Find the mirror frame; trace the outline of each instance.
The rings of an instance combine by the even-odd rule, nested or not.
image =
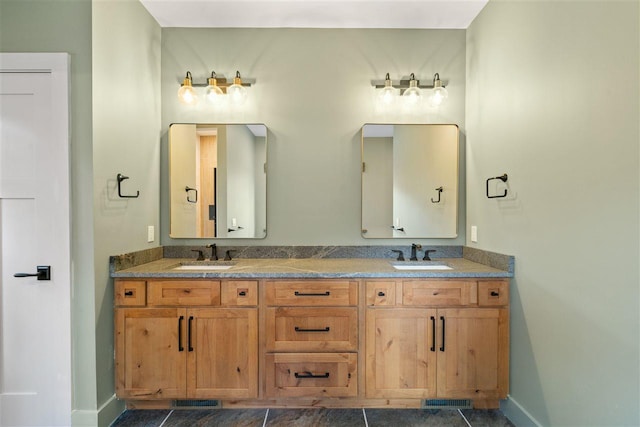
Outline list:
[[[360,130],[361,159],[360,166],[361,188],[361,201],[360,224],[361,237],[365,239],[455,239],[459,237],[459,233],[460,199],[460,130],[458,124],[444,123],[364,123]],[[364,128],[369,125],[392,126],[439,126],[450,126],[455,127],[456,131],[455,150],[456,155],[455,170],[455,174],[456,180],[453,206],[455,206],[455,213],[453,234],[445,235],[435,235],[419,236],[415,235],[397,236],[392,235],[390,236],[367,236],[363,221],[364,211],[365,207],[363,202],[364,194],[364,181],[363,177],[364,169]]]
[[[168,197],[169,237],[172,239],[211,239],[215,240],[230,239],[240,239],[244,240],[251,239],[261,240],[266,238],[268,234],[268,172],[268,139],[269,129],[267,125],[263,123],[241,123],[199,122],[177,122],[169,124],[167,138],[168,143],[167,152]],[[201,128],[224,126],[243,126],[247,127],[256,126],[263,126],[265,131],[264,140],[264,163],[263,167],[264,173],[264,232],[259,236],[248,236],[244,237],[228,236],[203,237],[193,236],[176,236],[172,235],[172,185],[171,172],[172,168],[171,149],[171,128],[175,125],[192,125]]]

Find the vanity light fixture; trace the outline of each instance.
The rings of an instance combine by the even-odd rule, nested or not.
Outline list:
[[[390,79],[389,73],[387,73],[385,79],[384,86],[379,92],[378,96],[381,103],[385,106],[389,106],[395,103],[397,96],[397,90],[392,86],[392,82]]]
[[[211,71],[211,76],[208,80],[208,84],[206,88],[205,94],[206,100],[213,104],[216,104],[220,102],[224,94],[221,88],[217,84],[217,80],[215,71]]]
[[[376,80],[371,82],[374,87],[380,90],[378,94],[378,100],[383,105],[390,105],[395,101],[398,91],[407,104],[416,105],[423,99],[423,91],[420,89],[433,89],[429,94],[428,99],[430,106],[437,107],[444,103],[448,97],[448,93],[439,77],[439,73],[435,73],[432,84],[420,84],[420,81],[415,78],[415,74],[411,73],[409,79],[401,79],[395,88],[392,83],[388,72],[384,81]]]
[[[238,70],[232,83],[227,81],[225,77],[219,78],[213,70],[211,76],[207,78],[207,83],[194,83],[190,71],[187,71],[180,88],[178,91],[178,97],[181,103],[188,105],[195,105],[198,99],[198,95],[195,88],[206,87],[205,94],[205,98],[210,102],[217,105],[227,97],[232,105],[241,105],[247,100],[247,92],[246,87],[250,87],[255,80],[249,79],[242,80]]]
[[[444,86],[443,86],[438,73],[434,74],[433,86],[433,90],[429,100],[430,104],[434,107],[438,107],[444,103],[448,97],[448,92]]]
[[[409,104],[414,105],[418,104],[420,102],[422,94],[420,89],[418,86],[418,82],[415,78],[414,73],[411,73],[409,83],[409,88],[404,91],[403,96],[408,102]]]
[[[233,84],[227,88],[227,93],[230,98],[230,102],[234,105],[241,105],[245,102],[247,97],[247,93],[246,89],[242,86],[242,82],[241,77],[239,71],[237,71],[234,80]]]
[[[188,70],[180,88],[178,91],[178,97],[181,102],[186,105],[195,105],[198,99],[197,95],[192,85],[192,76]]]

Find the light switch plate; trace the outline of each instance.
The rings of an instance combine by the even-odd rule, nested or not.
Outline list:
[[[154,226],[148,226],[147,235],[147,240],[149,243],[154,241],[155,239],[155,237]]]
[[[471,242],[476,243],[477,243],[478,238],[477,235],[477,226],[473,225],[471,227]]]

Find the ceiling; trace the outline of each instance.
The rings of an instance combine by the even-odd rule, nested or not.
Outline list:
[[[282,0],[139,0],[162,27],[207,27],[230,28],[400,28],[423,29],[466,29],[489,0]]]

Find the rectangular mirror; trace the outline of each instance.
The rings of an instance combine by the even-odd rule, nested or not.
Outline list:
[[[408,125],[404,124],[366,124],[362,129],[362,236],[368,238],[457,238],[458,177],[459,131],[457,125],[425,124]]]
[[[266,238],[266,173],[267,151],[267,127],[262,124],[171,124],[169,131],[170,220],[170,237],[176,238]]]

